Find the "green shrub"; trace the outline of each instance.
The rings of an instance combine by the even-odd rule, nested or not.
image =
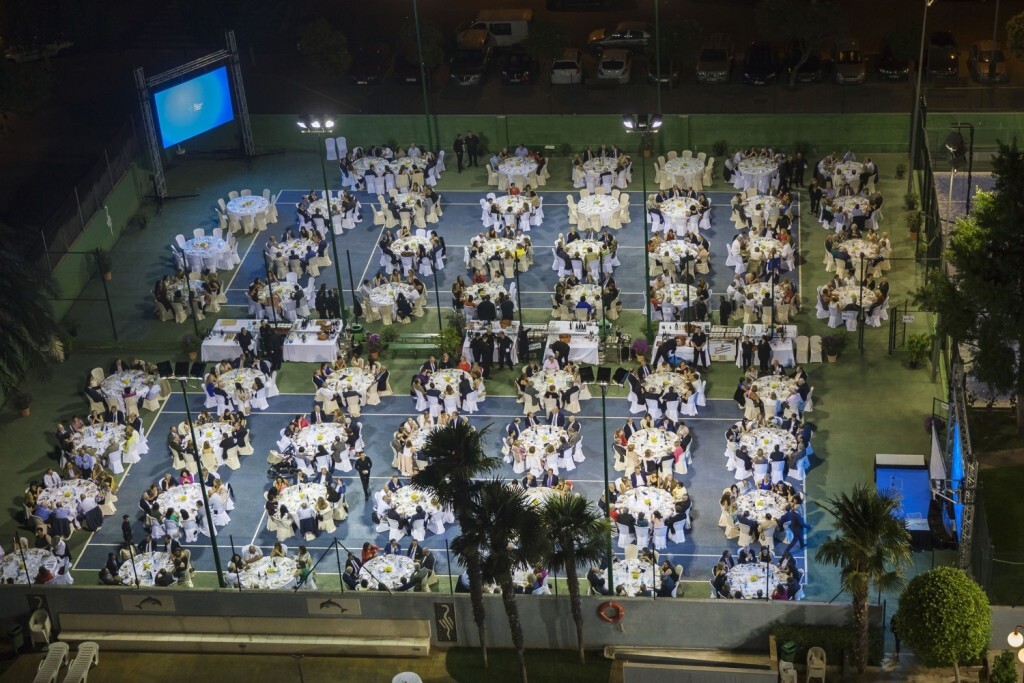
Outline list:
[[[1012,651],[1006,651],[995,657],[992,670],[989,676],[989,683],[1016,683],[1017,679],[1016,672],[1016,657]]]
[[[815,646],[823,648],[828,662],[833,665],[839,665],[843,662],[843,651],[852,648],[855,632],[852,627],[777,624],[771,629],[779,646],[793,640],[797,645],[795,662],[799,663],[806,661],[808,649]],[[869,663],[873,665],[880,663],[883,655],[881,641],[881,631],[875,627],[869,634]]]
[[[917,194],[913,192],[909,192],[904,195],[904,208],[908,211],[915,211],[919,206]]]

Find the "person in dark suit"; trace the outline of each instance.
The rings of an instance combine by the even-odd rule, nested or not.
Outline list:
[[[661,583],[657,595],[659,597],[672,597],[677,583],[672,573],[663,573],[661,576]]]
[[[531,473],[527,473],[527,475],[522,479],[520,483],[522,488],[526,489],[531,488],[535,488],[539,486],[539,484],[535,476]]]
[[[548,468],[541,482],[542,486],[549,488],[553,488],[559,485],[559,479],[558,475],[554,474],[553,469]]]
[[[513,341],[503,330],[499,332],[495,341],[495,345],[498,352],[498,365],[499,370],[507,364],[508,370],[513,370],[514,366],[512,358]]]
[[[405,555],[415,561],[419,561],[422,559],[424,550],[414,538],[409,547],[405,553]]]
[[[331,420],[330,416],[323,411],[320,405],[316,405],[311,413],[309,419],[311,424],[318,424],[332,421]]]
[[[761,372],[767,373],[770,369],[770,364],[772,356],[772,347],[767,335],[762,335],[762,336],[757,345],[757,355]]]
[[[465,148],[465,143],[461,133],[457,133],[456,137],[453,143],[453,150],[456,156],[457,162],[457,172],[461,174],[463,167]]]
[[[611,591],[606,585],[605,578],[597,566],[592,566],[587,574],[587,579],[590,586],[593,591],[601,595],[610,595]]]
[[[648,482],[647,479],[647,474],[641,470],[635,470],[633,474],[629,476],[631,485],[635,488],[641,486],[646,486]]]
[[[420,372],[424,373],[428,371],[432,373],[436,372],[439,368],[439,365],[435,357],[436,356],[431,355],[426,362],[423,363],[420,368]]]
[[[370,475],[372,468],[372,462],[367,456],[365,451],[361,451],[353,466],[359,475],[364,493],[365,499],[369,499],[369,485]]]
[[[420,558],[421,567],[428,571],[432,572],[436,571],[436,556],[431,552],[429,548],[424,547],[422,550],[421,560]]]
[[[485,294],[480,302],[477,306],[477,319],[486,322],[492,322],[497,319],[497,311],[495,305],[490,299],[489,295]]]
[[[236,339],[244,355],[250,355],[253,342],[253,336],[247,327],[243,327],[236,335]]]
[[[107,415],[106,422],[110,423],[114,423],[122,425],[126,424],[126,419],[124,411],[120,407],[115,404],[110,409]]]
[[[514,317],[514,304],[511,298],[507,296],[503,296],[500,301],[499,306],[500,319],[504,321],[512,321]]]
[[[466,137],[465,139],[466,151],[468,155],[468,162],[467,166],[478,167],[479,139],[472,131],[467,131]]]
[[[617,520],[616,520],[618,524],[625,526],[629,529],[630,533],[635,533],[635,525],[636,521],[634,516],[628,510],[624,510],[619,513]]]

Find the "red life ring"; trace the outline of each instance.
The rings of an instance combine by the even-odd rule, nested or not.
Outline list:
[[[598,616],[605,622],[613,624],[618,624],[623,620],[624,614],[624,608],[618,603],[609,601],[601,604],[598,609]],[[609,616],[609,610],[614,610]]]

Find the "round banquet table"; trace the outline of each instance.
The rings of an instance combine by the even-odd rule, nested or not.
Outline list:
[[[683,197],[674,197],[662,201],[658,206],[666,223],[677,232],[686,229],[687,213],[693,214],[697,214],[699,209],[699,204],[696,200]]]
[[[755,490],[738,497],[736,501],[737,514],[741,514],[759,522],[765,520],[768,513],[774,520],[778,520],[784,514],[787,504],[784,498],[770,491]]]
[[[559,394],[576,385],[573,374],[564,370],[543,370],[534,374],[530,380],[534,387],[542,397],[549,387],[554,387]]]
[[[864,171],[864,164],[856,161],[843,161],[833,165],[832,170],[833,186],[837,191],[842,187],[844,183],[849,183],[851,187],[855,192],[860,190],[860,176]]]
[[[273,252],[279,252],[288,257],[293,251],[301,259],[311,247],[317,253],[317,245],[312,240],[301,238],[294,238],[281,241],[275,245],[268,246],[268,251]]]
[[[465,371],[455,368],[449,368],[436,371],[430,375],[428,384],[434,384],[432,385],[442,393],[441,399],[442,403],[447,387],[451,387],[457,396],[459,393],[459,383],[464,377],[472,381],[472,377]]]
[[[696,184],[697,180],[701,179],[705,168],[705,162],[695,157],[676,157],[678,158],[668,160],[662,169],[662,173],[672,178],[673,184],[678,184],[684,188],[688,188]]]
[[[564,245],[564,249],[572,258],[582,260],[589,249],[600,256],[604,247],[603,243],[597,240],[583,239],[578,239],[568,244]]]
[[[858,263],[862,253],[866,261],[875,258],[879,255],[879,249],[877,243],[862,239],[851,239],[842,242],[838,245],[840,249],[844,250],[852,256]]]
[[[254,382],[258,377],[265,385],[269,380],[265,374],[259,370],[254,368],[242,368],[226,371],[217,377],[217,384],[223,389],[230,394],[235,390],[235,383],[241,383],[244,389],[251,392],[253,391]]]
[[[562,495],[557,489],[544,486],[538,486],[525,489],[524,495],[528,505],[536,507],[543,505],[549,499],[557,495]]]
[[[677,437],[673,434],[662,429],[640,429],[630,436],[628,443],[642,460],[658,462],[667,454],[674,450]],[[652,452],[650,459],[646,455],[648,451]]]
[[[574,308],[575,304],[579,302],[581,297],[586,296],[586,301],[600,311],[603,304],[601,296],[602,290],[601,285],[587,284],[582,284],[568,288],[563,295],[563,303],[568,302],[570,310]]]
[[[482,283],[470,284],[463,289],[465,294],[473,297],[474,301],[479,302],[485,295],[489,296],[492,302],[497,303],[499,295],[506,293],[506,289],[502,285],[491,282],[486,282]]]
[[[70,439],[76,449],[83,448],[94,454],[104,453],[113,445],[119,447],[125,442],[125,426],[117,424],[104,423],[95,425],[88,425],[78,432],[74,433]]]
[[[294,587],[296,563],[294,559],[287,557],[272,558],[264,555],[239,573],[239,583],[242,589],[280,590]]]
[[[771,214],[772,213],[777,214],[783,208],[783,202],[779,199],[771,195],[764,195],[760,194],[752,197],[748,197],[744,199],[745,211],[748,216],[756,210],[759,205],[762,212]]]
[[[503,195],[495,199],[494,203],[502,214],[508,213],[510,208],[512,213],[518,213],[524,206],[528,211],[533,208],[530,199],[521,195]]]
[[[318,213],[326,219],[327,215],[327,204],[326,200],[321,198],[309,204],[307,211],[312,217]],[[332,221],[334,216],[343,216],[344,212],[344,208],[342,202],[336,199],[332,198],[331,205],[331,213]]]
[[[290,514],[295,516],[303,503],[306,503],[310,508],[314,507],[318,499],[322,497],[326,499],[326,488],[324,485],[315,483],[304,483],[287,487],[279,494],[278,501],[279,504],[287,507]]]
[[[377,590],[380,583],[384,583],[390,589],[394,590],[400,587],[403,579],[407,579],[415,572],[414,560],[404,555],[392,554],[381,554],[367,561],[359,571],[359,580],[368,580],[368,589]]]
[[[429,255],[432,245],[428,238],[413,235],[411,236],[398,238],[393,241],[391,245],[391,249],[394,254],[400,257],[407,246],[414,256],[418,255],[421,245]]]
[[[643,379],[642,385],[645,391],[652,391],[661,394],[665,393],[670,387],[674,388],[681,399],[690,393],[686,386],[686,380],[681,374],[674,372],[659,371],[650,374]]]
[[[197,504],[201,503],[202,499],[202,495],[200,484],[196,483],[175,486],[174,487],[158,495],[157,500],[161,511],[165,513],[172,509],[189,511],[190,515],[194,514],[197,509]]]
[[[29,584],[33,583],[41,567],[45,567],[55,577],[62,561],[47,549],[32,548],[22,551],[16,548],[14,550],[0,559],[0,577],[5,583],[11,580],[15,583],[22,584]]]
[[[434,502],[429,492],[414,486],[404,486],[391,494],[391,507],[403,517],[408,518],[415,514],[417,506],[421,507],[428,516],[437,512],[439,508]]]
[[[396,193],[394,200],[400,208],[413,209],[417,203],[423,204],[424,196],[421,192],[404,191]]]
[[[868,214],[870,210],[870,200],[866,197],[857,195],[851,196],[837,196],[831,202],[833,209],[847,213],[851,213],[855,207],[859,207],[864,214]]]
[[[777,399],[781,401],[797,391],[797,381],[784,376],[776,376],[768,375],[759,378],[753,382],[753,387],[762,398],[768,397],[771,393],[775,393]]]
[[[689,306],[692,301],[696,301],[698,297],[697,289],[695,286],[676,283],[666,284],[658,293],[662,301],[670,304],[677,308],[685,308]]]
[[[831,294],[838,297],[840,311],[844,311],[846,306],[855,302],[860,302],[860,307],[865,309],[869,308],[874,301],[875,297],[874,292],[868,287],[861,288],[859,285],[849,285],[831,289]],[[863,300],[860,298],[863,293]]]
[[[601,226],[606,226],[610,225],[613,214],[619,209],[620,205],[619,199],[606,195],[592,195],[581,198],[577,204],[577,214],[592,220],[598,220]]]
[[[613,578],[615,585],[613,590],[617,590],[618,586],[623,586],[627,595],[633,597],[639,592],[641,583],[651,590],[655,592],[660,588],[660,572],[648,560],[632,560],[620,559],[613,562]]]
[[[386,283],[370,290],[370,298],[373,303],[379,306],[387,306],[394,305],[398,293],[402,293],[411,304],[419,298],[419,294],[412,285],[401,283]]]
[[[622,493],[614,506],[620,511],[627,510],[635,516],[642,511],[647,519],[652,519],[655,511],[659,511],[665,520],[675,514],[675,502],[671,494],[662,489],[648,486],[640,486]]]
[[[766,458],[774,450],[775,446],[779,445],[782,452],[788,455],[796,450],[797,444],[796,438],[788,432],[776,427],[759,427],[740,435],[740,444],[746,448],[752,459],[760,449]]]
[[[198,298],[202,296],[205,289],[205,284],[203,280],[182,279],[178,279],[167,285],[168,297],[173,301],[177,293],[180,293],[183,304],[189,300],[189,288],[193,293],[194,297]]]
[[[511,182],[518,177],[522,177],[523,181],[532,173],[535,173],[538,167],[538,163],[528,157],[511,157],[499,162],[497,171],[508,176]]]
[[[201,425],[195,423],[195,431],[196,437],[201,443],[205,442],[209,442],[212,447],[217,450],[221,441],[226,437],[234,434],[234,426],[229,423],[221,422],[212,422]],[[183,437],[185,444],[190,446],[192,443],[192,433],[187,422],[181,422],[178,427],[179,434]]]
[[[353,161],[353,168],[357,175],[362,176],[372,165],[377,174],[381,175],[386,171],[390,171],[394,173],[398,173],[404,168],[412,167],[417,170],[423,170],[426,166],[426,160],[421,157],[414,158],[410,157],[400,157],[395,159],[389,160],[378,157],[362,157]]]
[[[759,590],[761,593],[760,599],[768,600],[778,584],[786,582],[786,577],[779,567],[768,563],[757,562],[738,564],[728,571],[727,575],[729,584],[733,592],[739,589],[744,599],[757,599]]]
[[[124,390],[129,387],[141,398],[147,393],[149,379],[156,383],[160,381],[157,375],[149,375],[140,370],[129,370],[127,371],[114,373],[108,376],[101,382],[100,389],[109,398],[123,398]]]
[[[662,242],[657,248],[657,252],[664,257],[668,257],[677,262],[688,256],[696,258],[700,252],[701,246],[685,240],[677,239]]]
[[[556,455],[559,451],[563,437],[568,444],[570,434],[564,429],[559,427],[547,425],[540,425],[522,430],[518,439],[528,453],[531,446],[540,458],[546,453],[549,445],[553,448]]]
[[[780,258],[783,248],[783,243],[776,239],[768,237],[752,236],[748,242],[748,249],[751,253],[755,248],[762,253],[762,260],[766,260],[770,257],[773,250]]]
[[[155,574],[162,568],[169,573],[173,571],[174,566],[168,553],[156,551],[157,552],[136,553],[133,558],[126,560],[119,569],[119,577],[124,585],[135,585],[136,575],[141,586],[155,586]],[[132,566],[134,562],[134,572]]]
[[[296,448],[304,448],[307,454],[315,453],[319,446],[323,446],[330,452],[336,438],[340,438],[343,442],[347,440],[347,434],[343,425],[334,422],[313,424],[300,430],[292,437],[292,441]]]
[[[297,286],[301,288],[302,286],[285,281],[280,281],[272,283],[271,287],[276,297],[283,302],[291,300],[291,296]],[[259,303],[264,304],[269,303],[269,295],[267,286],[264,282],[257,290],[257,298]]]
[[[417,429],[409,434],[408,439],[412,443],[412,447],[415,452],[419,452],[425,445],[427,437],[432,433],[440,429],[440,425],[434,425],[429,427],[425,427]]]
[[[323,390],[332,395],[337,394],[341,395],[346,391],[354,390],[365,400],[368,391],[377,381],[373,374],[359,368],[347,368],[334,371],[324,382]]]
[[[759,193],[767,193],[770,187],[770,179],[778,171],[778,164],[773,160],[769,160],[753,158],[748,158],[740,161],[738,167],[742,189],[756,187]]]
[[[505,238],[491,238],[476,241],[476,245],[480,252],[480,258],[484,261],[488,261],[496,253],[500,254],[503,259],[506,253],[510,253],[514,256],[517,250],[517,241]]]
[[[613,157],[596,157],[584,162],[583,167],[584,171],[596,173],[599,177],[603,172],[609,172],[614,173],[617,165],[617,160]]]
[[[739,290],[742,294],[745,301],[747,294],[752,294],[755,301],[759,306],[766,296],[771,296],[773,291],[772,282],[756,282],[742,286]],[[781,286],[775,284],[774,291],[777,298],[782,294]]]
[[[227,242],[223,238],[209,236],[195,237],[186,241],[182,251],[186,259],[195,264],[201,266],[198,270],[212,265],[213,269],[219,269],[221,263],[227,264],[231,249]],[[194,266],[191,270],[197,270]]]
[[[269,205],[269,200],[260,195],[249,195],[247,196],[240,196],[230,200],[227,204],[228,214],[236,217],[251,216],[265,212]]]
[[[86,479],[71,479],[63,481],[58,486],[46,488],[38,495],[37,502],[54,511],[58,502],[66,508],[76,512],[80,496],[84,494],[91,499],[100,495],[100,489],[93,481]]]

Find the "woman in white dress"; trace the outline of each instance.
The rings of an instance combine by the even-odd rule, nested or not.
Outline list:
[[[403,476],[409,477],[414,474],[414,448],[411,440],[407,440],[399,456],[398,468]]]

